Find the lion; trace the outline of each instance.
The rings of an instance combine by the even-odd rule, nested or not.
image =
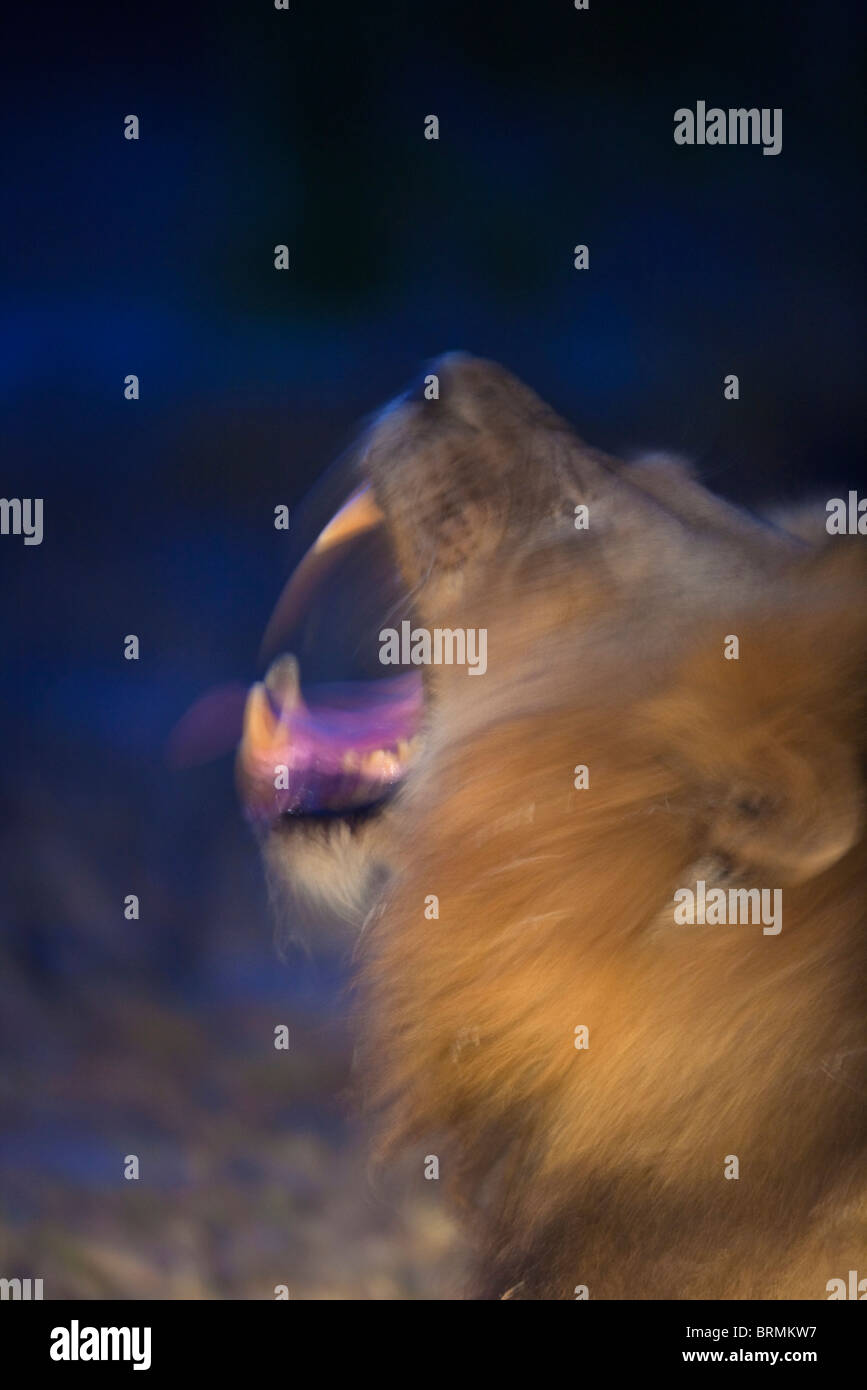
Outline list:
[[[454,353],[434,363],[424,382],[377,417],[357,449],[355,491],[289,584],[289,609],[315,569],[375,531],[391,557],[403,592],[388,628],[486,634],[486,670],[424,656],[340,696],[303,692],[295,659],[284,652],[249,696],[238,776],[272,876],[353,922],[357,1087],[381,1157],[407,1150],[421,1166],[431,1155],[475,1248],[469,1297],[489,1299],[820,1299],[867,1254],[864,837],[865,562],[857,539],[830,538],[809,508],[781,521],[751,515],[709,492],[682,461],[657,456],[628,465],[589,447],[529,389],[497,365]],[[780,920],[677,920],[676,901],[699,886],[704,899],[754,906],[760,889],[779,896]]]

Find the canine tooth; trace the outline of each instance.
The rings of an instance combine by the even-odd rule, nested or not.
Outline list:
[[[242,738],[239,749],[239,764],[242,769],[252,772],[267,758],[281,737],[281,726],[273,711],[263,683],[255,683],[250,690],[244,710]]]
[[[247,698],[244,712],[242,741],[258,747],[272,743],[278,722],[274,714],[262,683],[258,682],[252,686]]]
[[[330,571],[336,557],[332,552],[338,551],[341,544],[374,529],[384,521],[384,517],[368,485],[363,485],[354,492],[324,528],[290,577],[271,616],[263,639],[261,653],[268,656],[278,649],[277,644],[289,629],[299,621],[317,586]]]
[[[315,542],[313,548],[314,552],[323,552],[353,536],[365,533],[380,524],[385,518],[375,499],[369,486],[366,485],[353,493],[322,531]]]
[[[270,665],[264,679],[264,685],[279,707],[281,715],[296,709],[301,703],[299,663],[292,654],[283,654]]]

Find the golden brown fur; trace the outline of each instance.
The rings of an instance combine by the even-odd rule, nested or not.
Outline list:
[[[667,728],[656,744],[641,727],[641,711],[615,707],[586,713],[580,729],[580,755],[593,771],[590,791],[569,790],[577,735],[571,710],[498,728],[469,748],[456,747],[418,794],[407,834],[406,868],[365,943],[366,1073],[373,1078],[371,1100],[384,1108],[388,1138],[433,1143],[447,1175],[453,1166],[472,1187],[493,1173],[484,1220],[482,1288],[495,1295],[524,1280],[524,1294],[570,1298],[574,1284],[587,1284],[593,1297],[822,1297],[828,1279],[863,1262],[865,1216],[861,1184],[867,1056],[863,1027],[863,859],[860,845],[824,876],[784,890],[785,923],[779,937],[765,937],[758,926],[676,927],[672,920],[672,895],[705,861],[707,804],[689,769],[667,769]],[[855,1203],[852,1220],[837,1218],[836,1248],[825,1250],[817,1211],[832,1192],[839,1207]],[[776,741],[773,731],[764,753],[813,760],[814,746]],[[421,905],[433,891],[439,896],[439,921],[426,921]],[[741,1179],[724,1181],[724,1158],[739,1155]],[[573,1048],[575,1024],[590,1028],[588,1051]],[[746,874],[746,884],[781,881],[772,864],[767,875]],[[527,816],[503,815],[504,806],[527,809]]]
[[[387,836],[390,884],[371,910],[359,943],[359,1082],[387,1150],[400,1146],[439,1155],[441,1175],[464,1210],[478,1247],[477,1297],[571,1298],[580,1284],[595,1298],[826,1298],[826,1281],[867,1265],[865,955],[863,563],[860,550],[808,548],[720,503],[677,467],[631,471],[586,449],[524,388],[491,366],[445,362],[442,413],[408,405],[376,427],[365,458],[418,612],[429,623],[488,627],[489,671],[477,680],[458,670],[429,670],[426,753],[377,830],[377,856]],[[782,889],[782,932],[765,936],[760,925],[675,925],[672,895],[697,881]],[[574,503],[591,501],[591,530],[574,532]],[[576,791],[572,769],[587,764],[591,785]],[[740,660],[723,657],[729,635],[740,637]],[[589,1047],[575,1050],[575,1027],[589,1028]],[[724,1178],[729,1155],[739,1158],[740,1178]],[[439,918],[424,915],[435,893]]]

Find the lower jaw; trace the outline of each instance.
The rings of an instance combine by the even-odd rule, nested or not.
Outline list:
[[[249,696],[238,760],[238,778],[246,813],[259,829],[298,818],[328,820],[370,815],[389,798],[406,774],[418,750],[422,703],[420,678],[412,675],[313,690],[303,700],[294,659],[283,657]]]

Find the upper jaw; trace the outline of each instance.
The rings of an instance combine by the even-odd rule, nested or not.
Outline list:
[[[422,681],[416,672],[378,679],[312,686],[302,693],[299,662],[285,651],[272,662],[263,680],[251,687],[244,712],[243,731],[237,759],[237,779],[246,814],[257,828],[266,830],[282,818],[345,815],[380,805],[404,778],[418,750],[423,709]],[[382,514],[366,486],[356,489],[322,531],[289,580],[276,611],[280,628],[290,626],[336,558],[382,522]]]

